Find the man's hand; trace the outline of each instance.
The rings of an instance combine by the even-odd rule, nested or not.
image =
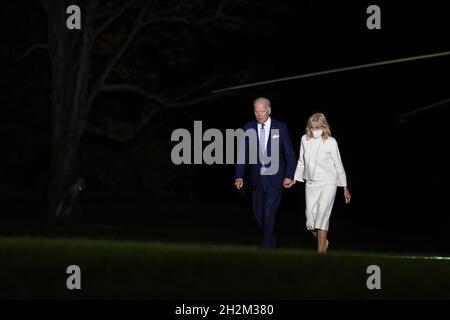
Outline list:
[[[283,182],[283,186],[286,188],[290,188],[291,186],[295,184],[295,180],[293,180],[289,178],[285,178]]]
[[[237,180],[236,178],[234,183],[237,189],[240,190],[242,189],[243,185],[243,179],[239,178]]]

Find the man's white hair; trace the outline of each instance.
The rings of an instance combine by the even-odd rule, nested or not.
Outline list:
[[[263,103],[269,108],[271,108],[271,104],[270,100],[264,97],[260,97],[256,99],[255,100],[253,104],[254,105],[256,105],[258,103]]]

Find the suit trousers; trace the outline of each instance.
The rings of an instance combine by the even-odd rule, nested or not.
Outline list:
[[[282,198],[283,193],[283,189],[277,189],[270,185],[267,176],[262,175],[260,178],[260,184],[258,188],[252,191],[252,210],[256,221],[259,228],[262,233],[262,237],[261,248],[276,248],[275,226],[276,214]]]

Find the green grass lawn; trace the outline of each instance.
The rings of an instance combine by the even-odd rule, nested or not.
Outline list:
[[[89,299],[93,298],[108,299],[312,299],[320,298],[331,299],[405,299],[409,298],[450,299],[450,258],[401,256],[348,252],[331,251],[326,255],[319,255],[313,251],[293,249],[263,250],[253,246],[203,245],[138,241],[72,239],[50,239],[39,237],[2,237],[0,241],[0,297],[18,299],[27,298]],[[66,268],[70,265],[78,265],[81,269],[81,290],[68,290],[66,286]],[[366,273],[367,267],[374,264],[381,268],[381,290],[367,290],[366,281],[370,275]]]

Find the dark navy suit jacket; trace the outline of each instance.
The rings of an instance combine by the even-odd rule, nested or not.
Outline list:
[[[277,172],[272,175],[267,175],[268,180],[272,188],[277,189],[283,189],[283,180],[286,178],[294,179],[294,175],[297,162],[296,156],[286,124],[271,117],[271,128],[269,137],[266,148],[268,157],[271,157],[272,151],[272,143],[274,135],[273,129],[278,129],[279,149],[279,167]],[[256,119],[246,124],[243,128],[243,130],[254,129],[258,139],[256,146],[249,145],[249,139],[245,138],[245,145],[240,147],[245,149],[245,164],[236,164],[235,171],[235,179],[240,178],[244,179],[245,169],[247,165],[249,168],[249,189],[256,190],[261,187],[261,173],[260,175],[261,162],[258,153],[257,164],[249,164],[249,150],[254,150],[259,153],[259,140]]]

